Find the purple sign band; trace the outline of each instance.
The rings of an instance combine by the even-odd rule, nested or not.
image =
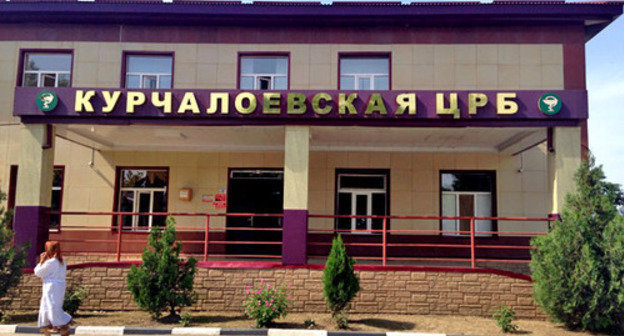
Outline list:
[[[526,90],[474,91],[356,91],[310,90],[268,91],[174,89],[170,90],[139,90],[96,88],[46,88],[16,87],[15,92],[14,116],[19,116],[24,123],[40,122],[53,123],[119,124],[158,123],[216,125],[271,124],[380,124],[401,126],[405,124],[455,124],[468,125],[472,123],[510,126],[527,123],[550,125],[571,125],[588,118],[587,107],[587,92],[583,90],[530,91]],[[48,111],[49,105],[42,105],[40,94],[43,90],[52,91],[56,96],[56,106]]]

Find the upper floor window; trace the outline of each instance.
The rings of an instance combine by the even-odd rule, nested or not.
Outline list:
[[[340,64],[340,80],[339,89],[344,90],[390,90],[390,59],[389,55],[370,56],[363,56],[341,55],[339,60]]]
[[[240,81],[239,88],[250,90],[288,90],[288,75],[289,67],[288,56],[240,56]]]
[[[172,87],[173,67],[173,54],[164,55],[152,54],[154,55],[142,54],[127,54],[125,57],[125,87],[135,89],[169,89]]]
[[[72,62],[72,57],[71,53],[44,52],[24,52],[23,57],[22,86],[35,87],[69,87],[70,85]]]

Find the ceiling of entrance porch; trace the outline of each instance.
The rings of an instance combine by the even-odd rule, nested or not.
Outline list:
[[[445,128],[423,127],[417,128],[312,126],[310,145],[313,151],[459,151],[515,153],[546,140],[546,128]],[[281,151],[284,147],[284,126],[162,126],[126,125],[122,126],[100,125],[76,125],[57,125],[57,136],[82,145],[105,151]]]

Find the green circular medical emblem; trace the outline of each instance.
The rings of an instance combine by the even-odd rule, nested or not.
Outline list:
[[[36,101],[38,107],[41,111],[46,112],[53,110],[56,107],[58,103],[58,99],[56,93],[52,91],[46,90],[45,91],[41,91],[37,96]]]
[[[558,95],[550,93],[546,93],[539,98],[538,103],[539,110],[548,115],[555,115],[561,110],[562,106],[562,101]]]

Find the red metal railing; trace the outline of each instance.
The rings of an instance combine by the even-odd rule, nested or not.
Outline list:
[[[230,245],[244,245],[265,246],[281,246],[282,242],[281,238],[282,228],[244,227],[210,227],[210,218],[231,218],[238,217],[261,218],[283,218],[283,214],[221,213],[193,213],[173,212],[165,213],[161,212],[147,213],[117,212],[89,212],[68,211],[64,212],[50,212],[50,214],[60,214],[64,216],[113,216],[115,225],[63,225],[62,230],[49,232],[58,236],[58,240],[70,246],[69,251],[77,254],[90,255],[111,255],[114,249],[115,261],[120,261],[122,255],[140,255],[147,242],[146,235],[150,228],[135,228],[123,225],[123,216],[166,216],[203,218],[201,225],[193,226],[175,225],[178,233],[178,241],[185,246],[201,245],[201,251],[197,251],[197,248],[186,248],[192,252],[182,254],[201,257],[206,262],[209,257],[228,258],[272,258],[277,259],[281,258],[281,249],[279,254],[272,254],[252,253],[263,250],[259,248],[247,254],[233,253],[210,253],[210,247],[217,245],[223,247]],[[256,232],[276,232],[279,236],[279,240],[252,240],[210,239],[217,233],[221,233],[222,238],[226,233],[239,231]],[[140,251],[124,251],[124,247],[130,244],[139,244]],[[201,235],[203,239],[179,239],[186,233],[194,233],[190,237]],[[84,250],[72,246],[80,245],[85,243],[91,245]],[[94,239],[84,236],[88,233],[95,233],[98,237]],[[94,251],[93,246],[105,247],[100,249],[106,251]],[[136,239],[137,234],[143,234],[144,239]],[[132,245],[136,249],[138,245]],[[130,238],[123,238],[130,235]]]
[[[340,218],[376,219],[381,221],[381,229],[358,230],[356,235],[354,231],[336,229],[332,222],[331,229],[308,229],[308,259],[325,259],[331,243],[331,237],[343,233],[346,247],[352,249],[361,248],[367,253],[349,252],[353,257],[360,260],[379,261],[384,267],[390,262],[469,262],[474,269],[479,262],[526,263],[530,260],[526,257],[508,258],[513,251],[528,252],[531,248],[528,238],[521,241],[512,241],[505,237],[530,237],[545,234],[553,219],[520,217],[380,216],[341,215],[327,215],[309,214],[309,223],[321,219],[330,219],[334,221]],[[206,261],[210,258],[256,258],[281,259],[282,227],[247,227],[211,226],[211,219],[243,217],[256,218],[268,217],[283,218],[283,214],[225,213],[194,213],[174,212],[168,213],[90,212],[67,211],[50,213],[66,216],[113,216],[115,225],[64,225],[59,232],[50,232],[58,240],[75,247],[68,250],[77,254],[114,256],[118,262],[125,255],[140,255],[147,242],[146,235],[147,230],[131,230],[123,224],[123,216],[161,216],[190,217],[199,219],[195,226],[176,225],[179,240],[185,247],[184,254],[197,256]],[[470,220],[470,230],[391,229],[388,222],[419,221],[433,221],[450,220]],[[476,223],[481,219],[499,223],[506,221],[544,223],[544,231],[476,231]],[[254,236],[249,239],[232,239],[227,233],[246,232]],[[425,249],[433,254],[406,253],[411,249]],[[482,251],[494,251],[505,252],[490,257]],[[430,241],[419,239],[424,237],[441,237]],[[272,240],[265,239],[270,232],[275,232]],[[244,246],[234,251],[227,249],[233,246]],[[445,249],[452,250],[456,254],[440,252]],[[110,218],[103,218],[102,222],[109,222]],[[237,253],[242,250],[248,253]],[[370,253],[378,250],[378,254]]]
[[[388,261],[432,261],[455,262],[469,262],[472,268],[477,267],[477,262],[528,263],[530,258],[507,258],[503,255],[489,258],[478,258],[479,250],[530,250],[529,237],[546,234],[553,219],[547,218],[515,217],[478,217],[456,216],[403,216],[323,215],[309,214],[310,224],[316,219],[331,219],[335,221],[341,218],[370,220],[375,219],[381,219],[381,229],[352,230],[326,229],[308,229],[308,235],[329,234],[333,236],[339,233],[345,237],[345,246],[350,247],[354,250],[358,247],[370,252],[371,248],[381,249],[380,256],[360,255],[356,252],[351,254],[355,259],[380,261],[383,266],[387,265]],[[470,231],[453,230],[389,229],[388,224],[390,220],[395,221],[411,220],[415,221],[422,220],[470,220]],[[544,231],[476,231],[475,223],[480,220],[496,221],[498,223],[507,221],[526,222],[544,222]],[[442,253],[434,257],[410,256],[393,256],[389,256],[388,248],[433,248],[463,250],[468,250],[468,257],[444,257],[449,253]],[[441,242],[429,242],[397,241],[396,236],[402,236],[409,240],[410,236],[418,235],[422,237],[432,237],[443,235]],[[331,247],[331,241],[326,241],[308,241],[308,247]],[[509,240],[501,236],[516,237],[528,237],[520,244],[509,244]],[[315,255],[309,255],[309,258],[325,258],[325,256]],[[468,243],[463,242],[468,239]]]

